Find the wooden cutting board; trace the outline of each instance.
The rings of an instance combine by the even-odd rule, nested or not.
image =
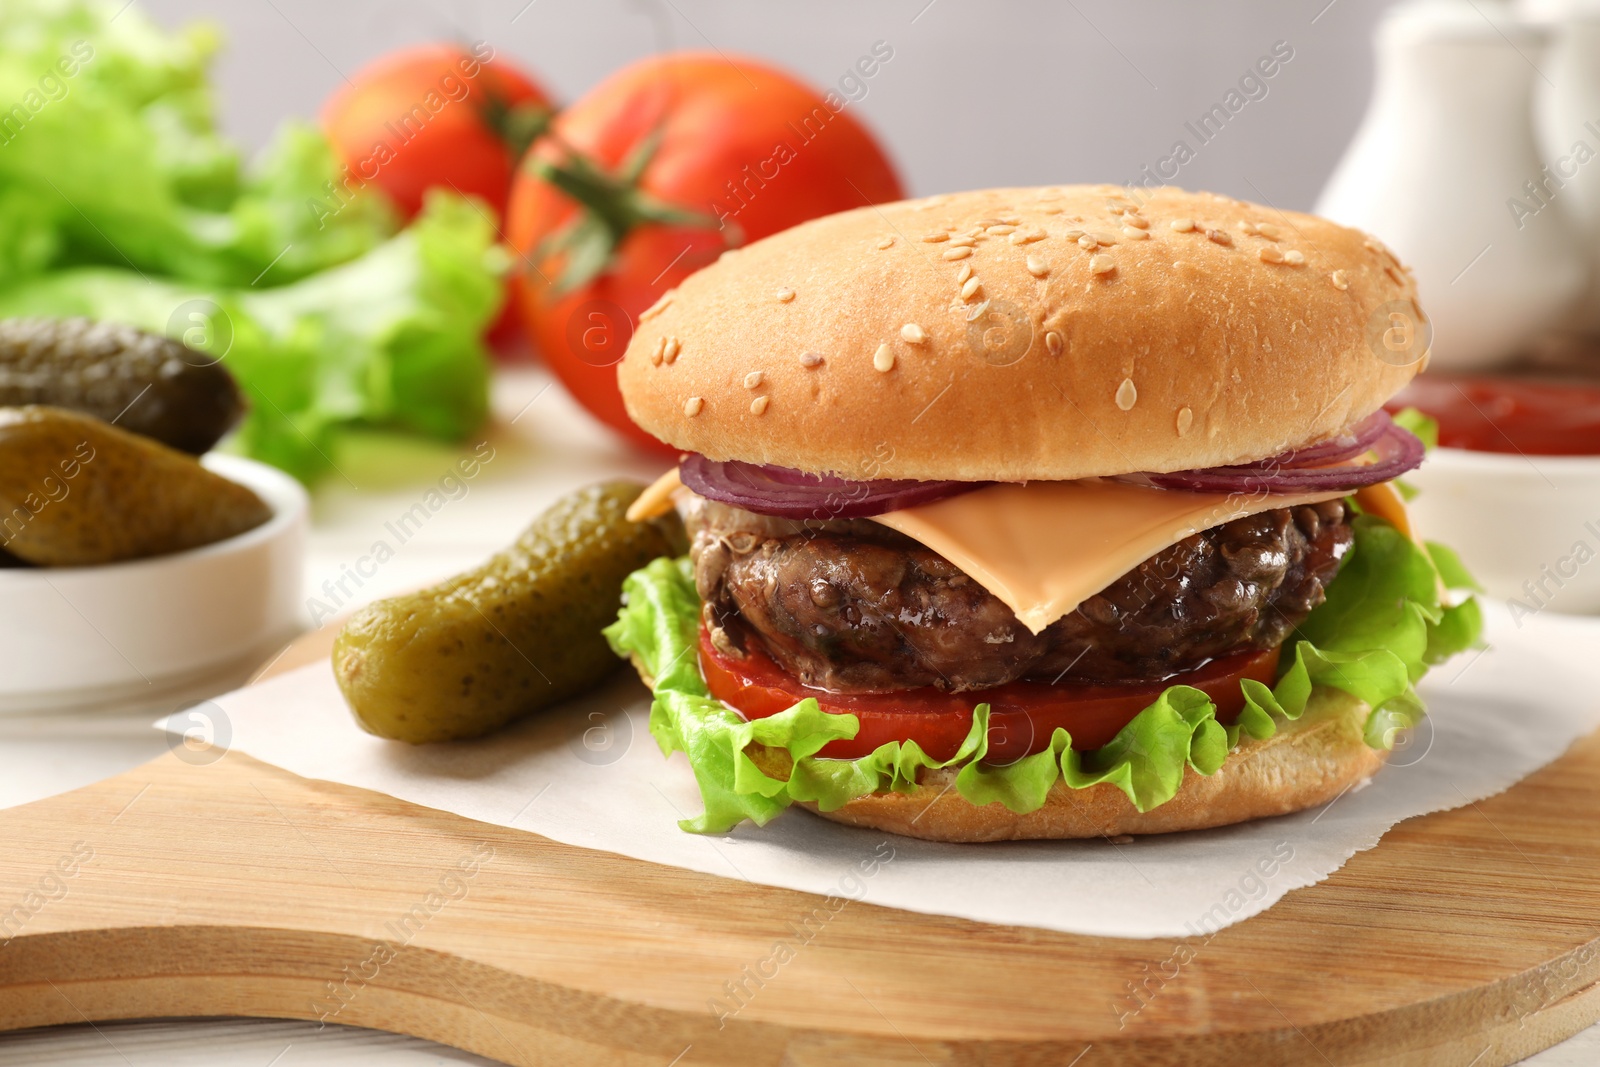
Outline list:
[[[232,752],[198,765],[170,755],[93,786],[0,814],[0,1029],[154,1016],[246,1015],[333,1021],[412,1034],[515,1064],[742,1065],[924,1064],[953,1065],[1503,1065],[1550,1046],[1600,1019],[1600,733],[1500,797],[1403,823],[1324,882],[1208,939],[1131,941],[980,924],[850,903],[833,912],[822,899],[588,851],[338,785],[306,780]],[[278,660],[274,672],[325,654],[315,641]]]

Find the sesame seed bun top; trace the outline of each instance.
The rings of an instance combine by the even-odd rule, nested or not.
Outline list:
[[[730,253],[692,276],[643,315],[617,373],[628,412],[643,429],[685,451],[852,477],[981,480],[1061,479],[1206,467],[1261,459],[1330,436],[1380,407],[1425,365],[1429,332],[1409,273],[1385,247],[1360,232],[1315,217],[1168,187],[1151,192],[1112,185],[981,190],[871,207],[817,219]]]

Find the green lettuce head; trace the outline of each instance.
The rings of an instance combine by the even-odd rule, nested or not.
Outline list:
[[[401,430],[456,442],[479,429],[487,417],[490,364],[480,338],[499,308],[508,258],[497,245],[497,224],[484,205],[437,189],[420,217],[403,230],[392,204],[376,189],[351,182],[325,135],[302,123],[286,123],[263,156],[248,167],[218,128],[208,68],[220,41],[206,24],[170,32],[123,0],[7,0],[0,4],[0,316],[85,316],[172,335],[222,361],[250,398],[250,415],[228,446],[312,482],[333,470],[337,443],[347,429]]]

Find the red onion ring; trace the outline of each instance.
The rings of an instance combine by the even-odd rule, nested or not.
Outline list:
[[[679,469],[683,484],[700,496],[762,514],[801,520],[825,520],[869,517],[950,497],[991,484],[986,482],[897,480],[853,481],[830,475],[819,475],[784,467],[735,461],[716,462],[696,453],[684,457]]]
[[[1238,465],[1243,468],[1276,469],[1309,466],[1324,466],[1343,462],[1365,453],[1393,422],[1388,413],[1381,409],[1334,438],[1255,463]]]
[[[1419,466],[1425,453],[1423,443],[1380,410],[1333,439],[1254,463],[1177,472],[1132,474],[1114,480],[1164,489],[1219,493],[1290,493],[1355,489],[1389,480]],[[700,496],[755,512],[789,519],[818,521],[870,517],[955,496],[994,483],[897,479],[855,481],[778,466],[735,461],[719,462],[691,453],[679,465],[683,483]],[[1378,453],[1374,463],[1359,466],[1347,462],[1370,451]]]
[[[1346,459],[1369,451],[1377,454],[1374,463],[1356,466],[1345,462],[1325,465],[1307,466],[1306,453],[1325,447],[1321,445],[1251,464],[1166,473],[1144,473],[1119,480],[1161,488],[1194,492],[1233,493],[1292,493],[1356,489],[1390,480],[1419,466],[1425,456],[1425,446],[1416,436],[1384,418],[1378,432],[1360,452],[1344,454]]]

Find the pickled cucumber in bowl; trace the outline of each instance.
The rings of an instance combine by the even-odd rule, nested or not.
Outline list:
[[[215,358],[178,341],[113,322],[99,322],[84,318],[0,318],[0,406],[43,405],[79,411],[195,456],[210,450],[242,417],[246,406],[232,375]]]
[[[22,563],[45,567],[91,566],[142,559],[199,547],[241,534],[266,522],[273,512],[252,490],[209,471],[192,456],[78,412],[38,405],[0,409],[0,550]]]

